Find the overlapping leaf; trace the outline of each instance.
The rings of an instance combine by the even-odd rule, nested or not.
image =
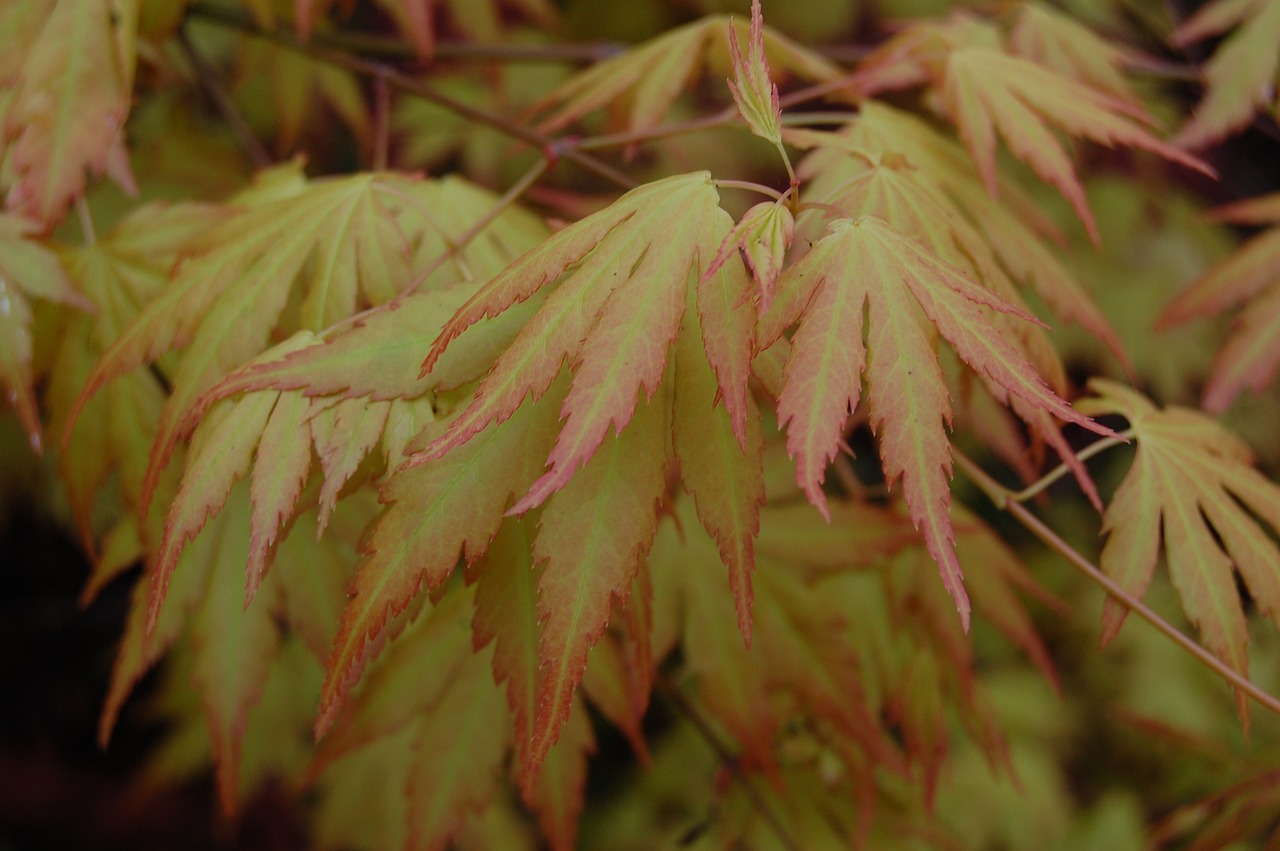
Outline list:
[[[6,139],[15,174],[5,206],[35,221],[44,231],[59,223],[72,201],[84,194],[87,170],[99,175],[106,172],[127,188],[133,187],[122,133],[132,98],[138,9],[137,0],[64,0],[15,3],[3,33],[13,40],[2,44],[6,59],[0,69],[0,87],[12,91],[1,138]]]
[[[1216,0],[1202,6],[1172,34],[1171,41],[1180,48],[1235,30],[1218,44],[1212,57],[1203,68],[1206,90],[1191,118],[1177,133],[1174,142],[1192,148],[1205,147],[1240,129],[1262,110],[1275,112],[1277,72],[1280,68],[1280,8],[1266,0]]]
[[[857,74],[863,91],[869,94],[925,84],[936,90],[942,110],[956,125],[992,197],[999,191],[996,164],[997,136],[1002,137],[1016,157],[1025,161],[1045,180],[1057,188],[1071,204],[1095,242],[1099,236],[1069,154],[1050,129],[1051,124],[1071,135],[1109,146],[1125,146],[1153,152],[1173,162],[1212,175],[1212,170],[1199,160],[1153,136],[1144,126],[1152,122],[1143,109],[1131,100],[1111,94],[1005,50],[998,31],[962,16],[943,24],[926,23],[910,28],[879,49]]]
[[[990,198],[963,149],[915,116],[873,99],[862,103],[856,118],[836,134],[789,130],[788,141],[814,151],[799,165],[810,197],[820,201],[837,195],[849,180],[866,171],[867,159],[884,161],[885,157],[901,156],[930,194],[943,194],[954,200],[954,208],[982,234],[983,253],[993,253],[1010,278],[1032,289],[1059,318],[1079,324],[1107,345],[1124,366],[1129,363],[1115,331],[1084,289],[1046,245],[1062,238],[1014,182],[1000,181],[1000,200]]]
[[[1104,434],[1110,432],[1078,414],[1046,387],[1025,358],[994,325],[987,311],[1021,313],[874,217],[834,221],[827,236],[784,275],[778,300],[762,320],[761,341],[767,345],[798,319],[779,404],[779,422],[788,429],[788,450],[797,460],[797,479],[814,505],[824,510],[827,502],[820,486],[842,440],[844,421],[862,397],[861,378],[867,372],[870,420],[878,435],[886,478],[890,484],[902,479],[905,499],[966,625],[970,613],[949,519],[951,456],[945,428],[950,422],[951,406],[936,351],[936,336],[944,337],[966,363],[1010,398]]]
[[[1280,195],[1268,195],[1220,208],[1214,215],[1218,219],[1245,225],[1270,225],[1267,229],[1247,241],[1234,253],[1216,263],[1168,305],[1157,321],[1157,328],[1179,325],[1194,318],[1210,316],[1243,304],[1231,337],[1215,358],[1212,375],[1204,390],[1203,403],[1206,409],[1216,412],[1224,411],[1245,387],[1259,393],[1271,382],[1280,366],[1280,226]]]
[[[1197,625],[1208,648],[1242,675],[1248,672],[1246,623],[1233,572],[1239,572],[1260,610],[1280,624],[1280,554],[1271,533],[1280,530],[1280,488],[1252,467],[1253,454],[1241,440],[1202,412],[1178,407],[1158,408],[1137,392],[1110,380],[1092,379],[1089,388],[1098,396],[1081,402],[1081,408],[1095,414],[1119,413],[1129,421],[1138,448],[1132,466],[1106,511],[1103,527],[1110,533],[1100,559],[1103,570],[1133,595],[1142,596],[1152,579],[1162,541],[1169,574],[1190,620]],[[1102,639],[1106,643],[1119,631],[1128,610],[1108,599],[1103,618]],[[1238,711],[1247,719],[1247,698],[1237,693]]]
[[[538,587],[541,673],[523,781],[529,789],[558,735],[592,647],[606,627],[614,599],[624,599],[655,531],[657,504],[667,492],[665,472],[672,421],[686,486],[694,492],[700,516],[719,542],[737,590],[743,629],[749,625],[751,546],[763,486],[758,473],[759,417],[746,391],[755,319],[744,268],[734,261],[706,278],[701,272],[731,226],[708,176],[697,174],[667,179],[628,194],[606,210],[564,229],[484,285],[449,321],[427,357],[425,376],[445,365],[460,334],[547,289],[541,303],[442,433],[425,434],[409,464],[389,480],[383,495],[392,505],[373,531],[332,658],[321,709],[321,730],[368,659],[389,616],[404,608],[422,586],[432,587],[448,576],[460,554],[470,562],[482,555],[505,513],[522,513],[543,505],[533,556],[543,572]],[[567,360],[568,377],[549,392]]]
[[[552,111],[540,126],[547,131],[562,128],[597,109],[608,108],[610,128],[641,131],[657,127],[681,93],[706,68],[711,75],[725,77],[733,73],[728,33],[732,27],[736,38],[751,38],[745,24],[722,16],[711,16],[670,31],[573,76],[545,98],[538,108]],[[764,60],[773,71],[819,82],[834,79],[840,70],[824,58],[766,27],[761,30]]]

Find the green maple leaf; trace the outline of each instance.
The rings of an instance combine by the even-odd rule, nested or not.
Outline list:
[[[862,398],[861,377],[866,370],[871,424],[878,434],[886,478],[891,485],[901,478],[906,502],[966,626],[970,615],[949,519],[951,456],[945,428],[951,417],[949,398],[936,352],[936,336],[946,338],[961,359],[1010,398],[1103,434],[1111,432],[1075,412],[1044,384],[1015,345],[988,319],[990,310],[1030,317],[977,285],[953,267],[938,260],[876,217],[837,220],[813,250],[785,273],[774,308],[762,318],[761,342],[772,343],[792,321],[800,320],[786,364],[778,407],[780,424],[787,428],[789,453],[797,460],[797,480],[814,505],[825,511],[826,499],[821,488],[827,466],[840,447],[845,419]]]
[[[1104,514],[1104,528],[1109,534],[1101,556],[1101,568],[1134,596],[1145,594],[1155,569],[1162,542],[1171,579],[1189,618],[1199,629],[1207,647],[1238,672],[1246,675],[1248,666],[1246,623],[1233,572],[1238,570],[1259,608],[1280,624],[1280,550],[1264,526],[1280,531],[1280,487],[1265,478],[1252,466],[1253,454],[1241,440],[1204,413],[1181,407],[1158,408],[1142,395],[1113,381],[1094,378],[1088,386],[1097,396],[1081,402],[1081,408],[1094,414],[1117,413],[1128,419],[1138,448],[1132,466]],[[1110,598],[1104,608],[1102,641],[1110,642],[1122,625],[1128,610]],[[1247,696],[1237,691],[1238,712],[1248,720]]]

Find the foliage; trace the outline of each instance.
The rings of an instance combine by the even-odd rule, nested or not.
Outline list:
[[[647,2],[639,44],[600,46],[578,28],[608,4],[546,2],[17,0],[0,11],[0,185],[0,378],[14,425],[57,470],[66,516],[94,567],[81,600],[134,583],[98,731],[103,745],[139,702],[167,722],[141,781],[147,794],[212,769],[225,818],[283,787],[317,848],[838,848],[1223,846],[1275,833],[1279,701],[1257,685],[1280,664],[1280,501],[1274,444],[1252,447],[1231,428],[1274,439],[1280,194],[1225,199],[1215,179],[1249,167],[1209,147],[1259,125],[1272,136],[1280,3],[1214,0],[1175,22],[1114,2],[968,4],[897,22],[921,4],[882,2],[827,19],[823,2],[790,3],[776,30],[771,8]],[[1091,736],[1115,745],[1115,765],[1151,766],[1163,779],[1146,787],[1074,754]],[[1177,324],[1202,329],[1174,354],[1150,340]],[[1102,602],[1101,642],[1124,648],[1095,654],[1092,606]],[[806,20],[844,24],[821,45]],[[1164,634],[1120,629],[1134,611]],[[1189,47],[1222,35],[1210,56]],[[1172,140],[1152,115],[1177,119]],[[1239,310],[1229,333],[1213,317]]]

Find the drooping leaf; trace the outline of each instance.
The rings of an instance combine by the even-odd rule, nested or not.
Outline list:
[[[751,37],[744,24],[717,14],[669,31],[572,77],[545,98],[539,108],[553,110],[540,126],[545,132],[561,128],[602,107],[608,108],[611,129],[642,131],[658,126],[680,94],[707,67],[712,75],[729,76],[733,66],[728,34],[732,27],[736,38]],[[761,29],[762,62],[775,72],[793,74],[805,80],[823,82],[839,76],[838,68],[817,54],[766,27]]]
[[[900,155],[935,195],[939,189],[954,200],[955,206],[984,236],[984,251],[993,253],[1012,279],[1032,289],[1060,319],[1077,323],[1104,342],[1126,368],[1129,364],[1117,334],[1085,290],[1046,245],[1063,239],[1015,182],[999,179],[1000,200],[991,199],[963,148],[915,116],[875,100],[862,102],[857,118],[835,134],[788,130],[787,140],[815,151],[798,166],[809,193],[817,200],[834,194],[849,178],[865,170],[865,158],[884,160],[886,155]]]
[[[1246,386],[1259,394],[1272,381],[1280,367],[1280,265],[1280,201],[1280,195],[1271,194],[1219,208],[1214,215],[1220,220],[1246,225],[1270,225],[1267,229],[1246,241],[1237,251],[1214,264],[1168,305],[1157,320],[1157,329],[1176,326],[1198,317],[1207,317],[1243,304],[1231,337],[1215,357],[1212,374],[1204,389],[1203,404],[1208,411],[1223,412]]]
[[[1069,15],[1042,2],[1023,2],[1017,7],[1016,18],[1009,31],[1008,42],[1013,52],[1049,69],[1122,99],[1138,103],[1138,98],[1124,74],[1125,63],[1131,59],[1134,52],[1121,43],[1103,37]]]
[[[55,301],[84,310],[92,308],[92,304],[72,286],[54,253],[33,238],[36,225],[13,214],[0,214],[0,386],[4,391],[6,400],[16,411],[34,451],[39,452],[42,447],[42,429],[33,386],[31,323],[32,319],[27,297],[34,296]]]
[[[527,488],[541,469],[553,435],[553,412],[528,404],[518,411],[509,428],[493,427],[445,459],[404,468],[389,479],[380,498],[391,505],[373,526],[364,549],[364,557],[352,586],[353,598],[343,612],[340,628],[327,667],[316,727],[321,734],[329,727],[345,696],[384,639],[383,633],[390,621],[406,608],[422,587],[435,587],[451,574],[460,558],[478,559],[498,531],[512,496]]]
[[[1069,201],[1095,243],[1100,238],[1069,154],[1048,127],[1051,123],[1068,134],[1110,147],[1119,145],[1148,151],[1211,176],[1214,172],[1200,160],[1158,139],[1143,126],[1152,122],[1139,105],[1009,52],[1000,44],[1001,37],[986,25],[960,15],[941,24],[923,23],[908,29],[880,48],[859,72],[862,90],[868,94],[925,84],[937,91],[942,111],[955,123],[991,196],[999,192],[996,165],[997,136],[1003,137],[1013,154],[1026,162]]]
[[[296,320],[298,328],[316,331],[353,313],[358,305],[388,302],[410,282],[409,243],[390,208],[400,203],[383,186],[403,182],[401,178],[369,174],[307,184],[290,169],[262,175],[255,193],[241,198],[243,207],[203,237],[177,270],[175,280],[116,338],[91,375],[79,400],[80,406],[109,381],[180,346],[186,346],[176,369],[143,489],[143,503],[180,436],[180,426],[196,400],[220,378],[264,349],[284,310],[297,277],[303,278],[304,293]]]
[[[1260,610],[1280,623],[1280,551],[1266,527],[1280,531],[1280,488],[1252,467],[1253,453],[1240,439],[1202,412],[1179,407],[1160,409],[1137,392],[1110,380],[1092,379],[1089,388],[1098,396],[1081,402],[1081,408],[1095,414],[1119,413],[1129,421],[1137,446],[1133,464],[1104,514],[1104,528],[1109,535],[1101,556],[1101,569],[1137,597],[1144,594],[1152,578],[1162,541],[1170,577],[1190,620],[1198,627],[1207,647],[1235,670],[1245,675],[1248,667],[1246,623],[1233,572],[1239,572]],[[1102,639],[1105,644],[1117,634],[1128,611],[1118,603],[1108,599],[1103,617]],[[1248,698],[1237,692],[1237,704],[1241,717],[1248,720]]]
[[[539,586],[539,612],[542,622],[540,653],[542,668],[530,762],[523,766],[522,784],[530,790],[548,752],[558,739],[568,717],[574,693],[585,671],[588,653],[608,623],[614,597],[624,603],[639,565],[656,534],[657,506],[666,491],[667,402],[659,396],[646,401],[628,426],[605,444],[586,466],[549,500],[541,516],[539,534],[534,545],[534,558],[546,564]]]
[[[1215,0],[1201,6],[1192,17],[1183,22],[1171,36],[1174,46],[1183,47],[1235,30],[1216,47],[1212,57],[1203,68],[1206,90],[1191,118],[1178,132],[1174,141],[1189,148],[1205,147],[1240,129],[1260,111],[1268,110],[1274,113],[1276,106],[1275,90],[1280,61],[1280,9],[1265,0]]]
[[[5,44],[5,51],[23,56],[16,80],[3,82],[15,92],[4,126],[16,177],[5,206],[35,221],[44,231],[61,221],[71,203],[84,195],[87,170],[99,175],[108,172],[126,188],[133,188],[122,133],[132,97],[138,10],[137,0],[60,0],[31,10],[30,25],[43,16],[37,35],[19,30],[16,43]]]
[[[907,503],[966,625],[969,606],[955,553],[949,516],[951,456],[945,429],[952,411],[935,348],[937,335],[951,343],[959,357],[1010,397],[1100,433],[1111,433],[1077,413],[1048,389],[1020,353],[993,324],[984,309],[1021,313],[895,232],[878,217],[833,222],[829,234],[783,276],[782,291],[771,312],[762,317],[761,343],[773,342],[795,319],[801,319],[784,372],[785,385],[779,399],[779,422],[788,429],[788,451],[797,459],[797,479],[813,504],[823,511],[827,503],[820,486],[842,439],[844,421],[861,399],[861,375],[867,372],[870,419],[879,437],[886,478],[890,485],[901,478]],[[863,343],[864,309],[867,332]]]

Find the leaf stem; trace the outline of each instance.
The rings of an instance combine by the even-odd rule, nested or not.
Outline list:
[[[1007,493],[1006,499],[1011,502],[1026,502],[1041,493],[1059,479],[1071,473],[1070,468],[1063,462],[1033,483],[1020,491]],[[1131,428],[1118,433],[1113,437],[1104,438],[1093,443],[1076,454],[1077,459],[1082,462],[1116,446],[1127,444],[1136,436]]]
[[[785,194],[770,187],[749,181],[725,179],[716,179],[712,181],[718,188],[735,188],[754,192],[766,195],[772,198],[776,201],[782,201]]]
[[[1192,639],[1185,635],[1104,573],[1059,536],[1023,504],[1010,499],[1011,493],[991,477],[974,461],[958,450],[953,450],[953,456],[957,464],[974,483],[997,505],[1012,514],[1020,523],[1045,544],[1068,560],[1071,564],[1120,603],[1146,621],[1184,650],[1192,655],[1223,679],[1273,712],[1280,716],[1280,700],[1228,666]]]
[[[387,170],[389,154],[390,120],[390,89],[384,72],[374,76],[373,146],[371,163],[374,171]]]

